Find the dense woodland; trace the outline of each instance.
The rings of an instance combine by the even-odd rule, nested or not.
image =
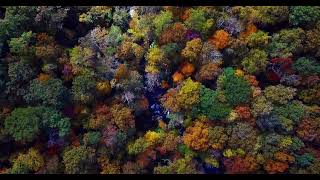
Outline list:
[[[77,174],[204,174],[264,174],[287,173],[320,174],[320,8],[307,6],[262,6],[208,7],[114,6],[83,6],[73,7],[45,6],[29,7],[18,6],[14,7],[0,7],[0,174],[50,174],[54,173]]]

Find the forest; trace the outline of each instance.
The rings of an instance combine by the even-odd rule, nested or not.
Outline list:
[[[320,174],[320,7],[312,6],[91,6],[0,6],[0,174]]]

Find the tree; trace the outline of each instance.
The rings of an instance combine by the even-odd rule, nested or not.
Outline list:
[[[204,65],[210,63],[216,64],[219,65],[223,63],[223,56],[221,52],[217,50],[215,46],[210,42],[213,42],[209,40],[209,41],[203,43],[203,44],[200,55],[201,64]]]
[[[146,72],[151,73],[158,73],[163,63],[166,62],[166,58],[164,53],[162,49],[156,46],[154,46],[148,50],[148,52],[146,56],[147,64],[145,70]]]
[[[189,28],[196,31],[202,33],[200,34],[206,35],[212,27],[214,23],[214,20],[208,17],[208,15],[204,9],[202,8],[192,8],[188,10],[188,16],[186,20],[184,22],[188,28]]]
[[[233,149],[241,148],[243,150],[248,153],[254,151],[254,147],[257,141],[257,131],[251,126],[247,123],[239,122],[227,127],[226,131],[229,136],[227,143],[227,147],[229,147]]]
[[[111,108],[110,110],[112,115],[112,122],[121,130],[125,132],[126,132],[130,129],[135,128],[135,120],[131,109],[121,104],[114,104]]]
[[[164,29],[172,22],[173,17],[172,12],[168,11],[161,11],[155,18],[153,22],[155,27],[155,31],[156,35],[160,35],[160,34],[163,30]]]
[[[213,80],[217,78],[222,72],[222,70],[219,66],[218,64],[214,63],[209,63],[202,66],[201,67],[197,75],[196,76],[197,80],[201,81],[202,82],[208,80]]]
[[[75,101],[78,101],[82,103],[86,103],[90,102],[94,99],[95,93],[96,85],[95,78],[94,80],[93,76],[87,75],[80,75],[75,78],[72,83],[72,94]]]
[[[229,40],[229,35],[226,31],[222,30],[219,30],[215,32],[210,40],[211,42],[215,47],[216,48],[220,50],[220,49],[224,49],[228,44]]]
[[[179,43],[184,42],[184,41],[186,34],[187,30],[183,23],[179,23],[181,22],[177,22],[169,26],[164,29],[163,30],[161,34],[159,34],[159,44],[161,45],[171,43]]]
[[[63,171],[67,174],[81,174],[96,173],[96,169],[94,166],[96,162],[95,155],[95,150],[89,147],[81,146],[77,147],[71,147],[71,148],[64,151],[63,156],[63,162],[65,167],[65,171]]]
[[[44,65],[49,64],[53,64],[53,63],[60,53],[62,53],[62,48],[58,45],[54,39],[54,37],[50,36],[46,33],[38,33],[36,37],[37,42],[36,40],[35,53],[36,57],[41,58],[44,63]]]
[[[49,79],[45,78],[45,79],[41,78],[40,74],[39,78],[32,80],[30,83],[27,94],[24,97],[25,101],[30,104],[42,105],[47,106],[52,106],[56,108],[63,108],[64,102],[66,102],[67,96],[67,90],[63,85],[62,81],[60,79],[54,78],[49,77]]]
[[[187,128],[185,132],[184,131],[183,140],[184,144],[185,144],[190,148],[195,150],[204,151],[208,149],[209,145],[208,146],[209,136],[209,128],[208,128],[206,123],[204,122],[196,121],[195,124]]]
[[[164,135],[164,139],[159,148],[161,154],[164,154],[177,151],[178,144],[181,142],[181,137],[176,134],[172,131],[169,132]]]
[[[232,109],[231,108],[228,104],[219,101],[219,95],[217,91],[214,91],[201,85],[200,94],[200,100],[199,105],[195,106],[193,110],[195,114],[200,115],[204,115],[210,119],[211,120],[218,120],[225,119],[230,113]]]
[[[90,131],[89,132],[85,134],[83,140],[84,140],[84,144],[89,146],[93,145],[97,145],[100,142],[101,134],[100,132]]]
[[[130,16],[129,12],[129,8],[127,7],[114,7],[114,10],[112,18],[113,20],[113,24],[120,27],[122,29],[123,29],[127,28],[129,21],[130,18],[128,17]]]
[[[318,57],[320,56],[320,52],[318,48],[320,45],[320,40],[317,38],[315,37],[319,36],[320,32],[320,23],[317,23],[315,27],[315,28],[306,31],[305,49],[304,50],[309,53],[315,54],[316,57]]]
[[[313,25],[319,20],[320,16],[320,10],[318,7],[308,6],[291,6],[289,10],[289,20],[290,24],[295,25],[293,26],[298,26],[302,27],[308,25],[308,26]]]
[[[9,63],[8,66],[8,73],[9,81],[7,81],[6,86],[6,92],[8,96],[8,99],[14,102],[18,101],[26,94],[28,85],[30,80],[32,80],[36,75],[37,74],[35,68],[31,66],[31,64],[26,60],[22,59],[21,61]]]
[[[293,101],[288,103],[283,106],[275,106],[275,109],[274,107],[273,112],[279,116],[279,117],[283,117],[287,118],[291,120],[295,123],[299,123],[300,119],[304,117],[305,113],[305,109],[306,109],[304,105],[299,101]]]
[[[62,117],[62,114],[54,109],[48,107],[44,107],[38,106],[40,107],[15,108],[11,115],[6,118],[5,123],[5,128],[8,133],[17,141],[25,142],[29,142],[33,141],[40,132],[40,130],[48,128],[59,129],[59,136],[63,137],[64,136],[69,134],[70,130],[70,123],[69,118]]]
[[[26,174],[34,172],[36,172],[41,169],[44,165],[44,159],[39,152],[39,151],[33,148],[30,148],[27,153],[24,154],[22,153],[21,152],[15,160],[13,160],[13,165],[10,171],[10,173],[15,174]]]
[[[269,41],[272,38],[267,34],[269,33],[260,30],[251,34],[247,37],[248,46],[252,48],[264,48],[268,45]]]
[[[29,108],[17,108],[12,111],[11,115],[6,118],[5,121],[5,128],[6,132],[13,137],[16,141],[29,142],[33,141],[36,137],[40,131],[40,127],[41,117],[38,116],[40,115],[36,113],[36,109],[31,107],[27,107]]]
[[[218,91],[221,91],[225,97],[227,102],[231,105],[234,106],[245,103],[248,103],[251,97],[252,91],[250,85],[243,77],[239,77],[235,74],[235,70],[229,67],[225,69],[224,70],[223,74],[218,77],[218,82],[217,87],[218,85]]]
[[[303,47],[303,43],[305,39],[305,33],[303,29],[299,28],[294,28],[296,29],[284,29],[280,31],[277,33],[273,34],[271,41],[268,48],[270,53],[271,57],[276,57],[285,58],[298,54],[302,51]]]
[[[296,94],[296,89],[294,88],[288,87],[281,85],[277,85],[275,86],[267,86],[264,91],[264,94],[267,99],[274,103],[285,104],[287,104]]]
[[[306,142],[311,142],[316,144],[320,144],[320,135],[320,119],[318,118],[313,119],[311,118],[305,118],[307,119],[303,119],[298,125],[297,131],[297,136]]]
[[[116,53],[116,57],[120,58],[122,60],[126,61],[130,60],[134,60],[138,62],[142,59],[145,53],[145,52],[144,48],[136,43],[128,41],[123,40],[123,41],[119,46]]]
[[[129,24],[130,30],[129,28],[127,32],[133,36],[134,41],[143,41],[149,45],[150,41],[148,40],[153,39],[154,34],[153,21],[155,19],[151,18],[150,19],[150,15],[145,14],[143,15],[137,16],[133,16],[132,19]]]
[[[214,127],[210,127],[209,130],[209,143],[210,145],[213,149],[222,150],[226,144],[227,140],[228,140],[228,136],[226,130],[223,126],[216,126]]]
[[[186,43],[186,47],[182,50],[181,55],[186,58],[191,62],[197,61],[196,60],[200,54],[202,46],[202,43],[200,38],[195,38],[197,39],[194,39]]]
[[[50,128],[53,129],[57,129],[59,132],[59,136],[62,137],[66,136],[70,134],[70,130],[71,126],[70,119],[66,117],[63,117],[62,113],[61,113],[53,108],[47,107],[35,107],[34,110],[35,108],[37,112],[41,118],[41,128],[44,129]]]
[[[258,74],[265,71],[267,64],[267,54],[265,51],[257,49],[251,49],[247,57],[244,58],[242,62],[242,66],[244,67],[244,70],[251,74]]]
[[[278,117],[272,114],[270,115],[258,117],[256,121],[257,126],[262,130],[260,131],[266,131],[277,132],[281,132],[281,123]]]
[[[34,24],[34,19],[36,15],[36,7],[21,6],[17,6],[13,7],[14,6],[10,7],[6,7],[5,13],[5,17],[4,19],[0,21],[0,38],[1,42],[5,42],[6,40],[11,38],[20,36],[23,32],[28,31]]]
[[[7,68],[5,64],[1,62],[0,63],[0,92],[4,92],[6,86],[4,85],[6,85],[7,77]]]
[[[110,161],[108,158],[104,157],[100,157],[98,160],[99,163],[101,167],[102,171],[101,170],[100,174],[120,174],[120,167],[119,163]]]
[[[139,138],[132,142],[128,144],[128,151],[129,155],[136,155],[144,151],[147,147],[147,145],[145,139],[142,137]]]
[[[300,74],[304,76],[316,75],[320,74],[320,64],[315,61],[305,57],[301,57],[295,61],[293,65],[293,69],[295,70]]]
[[[320,90],[320,86],[319,84],[315,86],[315,87],[307,89],[302,90],[299,94],[299,100],[300,98],[303,102],[307,103],[311,104],[309,103],[320,105],[320,94],[318,93]]]
[[[153,146],[154,146],[160,143],[163,138],[163,136],[164,134],[158,132],[152,131],[147,131],[145,135],[144,134],[144,138],[146,142],[148,147]]]
[[[173,112],[179,112],[181,108],[180,107],[180,106],[177,102],[178,89],[170,88],[172,89],[170,89],[161,97],[160,101],[161,103],[168,111]]]
[[[252,21],[263,25],[264,26],[272,25],[276,25],[284,22],[288,20],[289,12],[289,8],[286,6],[247,6],[245,7],[238,7],[237,11],[239,11],[240,18],[245,20],[248,21]]]
[[[79,16],[79,22],[82,22],[90,24],[108,24],[111,22],[112,18],[112,7],[106,6],[92,6],[88,11],[84,13]]]
[[[237,156],[235,158],[227,159],[224,161],[223,162],[226,168],[226,173],[231,174],[247,174],[254,173],[257,169],[258,171],[259,166],[254,157],[250,155],[246,155],[245,157],[241,157]]]
[[[200,86],[201,84],[197,82],[195,82],[190,78],[189,78],[184,81],[179,91],[178,92],[176,99],[177,99],[177,103],[178,103],[180,107],[186,110],[189,110],[200,101]]]
[[[288,163],[281,162],[270,160],[264,165],[264,169],[270,174],[282,173],[286,171],[289,168]]]
[[[35,22],[38,24],[37,28],[39,28],[39,31],[48,31],[51,35],[55,35],[58,31],[63,29],[63,20],[65,20],[68,15],[68,12],[70,12],[71,7],[53,6],[39,6],[35,9],[37,9],[37,13],[35,18]]]
[[[106,42],[106,46],[104,51],[106,51],[106,54],[110,56],[115,54],[119,45],[122,43],[123,39],[122,31],[121,31],[120,27],[112,25],[113,26],[111,26],[105,41]]]
[[[196,165],[192,160],[191,158],[182,158],[174,161],[168,165],[166,166],[158,166],[154,168],[154,173],[157,174],[200,174],[200,172],[196,169]]]
[[[72,48],[69,55],[70,55],[70,62],[73,68],[73,73],[76,74],[83,74],[93,68],[94,68],[94,64],[95,65],[93,60],[94,58],[94,52],[91,48],[76,46],[73,48]]]
[[[28,56],[32,55],[34,49],[30,48],[33,37],[34,39],[34,34],[30,31],[28,32],[24,32],[20,37],[16,38],[11,38],[8,44],[9,44],[10,50],[11,53],[18,56]]]
[[[310,153],[303,153],[305,154],[296,157],[295,159],[297,164],[302,167],[306,167],[310,166],[314,163],[315,159],[315,157]]]

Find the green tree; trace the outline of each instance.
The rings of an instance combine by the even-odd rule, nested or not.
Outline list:
[[[251,74],[257,74],[265,71],[265,69],[267,65],[267,54],[265,51],[258,49],[251,49],[248,55],[244,58],[242,62],[242,66],[243,66],[245,71],[249,72]]]
[[[304,117],[306,109],[304,105],[299,101],[294,101],[289,103],[288,103],[283,106],[276,106],[273,110],[279,117],[283,117],[291,120],[297,123]]]
[[[58,129],[59,131],[59,136],[62,137],[68,135],[69,135],[71,126],[70,119],[65,117],[58,111],[52,108],[46,107],[36,107],[37,112],[41,118],[41,127],[44,129],[49,128]]]
[[[157,15],[154,20],[153,23],[155,27],[155,32],[158,37],[163,30],[164,29],[171,23],[172,23],[173,20],[172,19],[173,17],[172,12],[168,11],[161,11],[160,14]]]
[[[91,145],[97,145],[99,142],[101,138],[101,133],[99,132],[89,131],[89,132],[85,134],[83,140],[84,138],[84,142],[85,144],[90,146]]]
[[[247,103],[249,102],[252,94],[252,91],[249,83],[242,77],[237,76],[234,69],[230,67],[229,67],[225,69],[224,70],[223,74],[218,77],[218,91],[222,92],[226,100],[230,105],[235,106],[240,104]]]
[[[314,24],[319,20],[320,16],[320,8],[315,6],[294,6],[290,7],[289,21],[292,25],[297,26],[301,26],[301,27]]]
[[[10,52],[14,54],[15,55],[19,56],[23,56],[32,55],[31,53],[34,53],[34,49],[30,47],[31,45],[31,43],[34,37],[34,34],[30,31],[28,32],[24,32],[20,37],[16,38],[12,38],[10,39],[8,45],[9,43]]]
[[[94,98],[96,85],[96,82],[93,76],[87,75],[79,75],[81,76],[77,76],[73,81],[72,86],[72,92],[74,100],[83,103],[87,103],[91,102]]]
[[[39,79],[35,79],[30,82],[30,85],[28,89],[28,92],[24,97],[27,103],[39,105],[50,106],[52,106],[56,108],[63,108],[64,103],[66,100],[68,96],[67,95],[67,90],[63,85],[62,81],[60,79],[54,78],[50,78],[49,80],[45,81],[43,81]]]
[[[301,57],[295,61],[293,65],[294,70],[296,70],[300,74],[305,76],[314,75],[320,74],[320,64],[315,61],[308,59],[310,58],[303,57]]]
[[[84,73],[89,72],[94,68],[94,64],[95,65],[93,60],[94,56],[94,52],[91,48],[76,46],[75,47],[71,49],[69,54],[70,56],[70,61],[73,67],[73,72],[74,70],[75,74],[86,74]]]
[[[193,113],[194,113],[198,115],[204,115],[210,119],[211,120],[218,120],[226,118],[230,113],[232,109],[230,106],[225,103],[220,102],[218,96],[219,95],[217,92],[205,87],[206,86],[201,85],[200,94],[200,102],[195,108],[194,106]]]
[[[106,41],[107,43],[106,51],[107,55],[111,55],[110,56],[114,55],[116,51],[122,42],[124,38],[122,34],[122,32],[119,26],[116,26],[112,25],[109,30],[108,33]]]
[[[136,155],[144,151],[147,147],[147,143],[143,137],[141,137],[132,142],[128,144],[128,151],[129,155]]]
[[[298,54],[303,50],[303,43],[305,39],[305,37],[304,30],[300,28],[297,28],[293,29],[284,29],[280,31],[277,33],[273,34],[271,41],[268,48],[271,57],[275,57],[286,58],[293,55]]]
[[[201,33],[201,34],[206,35],[212,27],[214,23],[214,20],[210,18],[209,17],[206,11],[202,8],[192,8],[189,13],[190,13],[188,18],[185,21],[186,26],[191,29]]]
[[[0,92],[4,92],[3,91],[5,88],[5,86],[7,78],[7,69],[5,64],[1,62],[0,63]]]
[[[249,47],[253,48],[257,48],[257,47],[261,48],[265,48],[266,46],[267,44],[268,46],[269,40],[272,38],[267,34],[269,33],[260,30],[256,32],[251,34],[247,37],[248,45]]]
[[[6,118],[5,121],[5,129],[7,133],[13,137],[16,141],[29,142],[33,141],[39,132],[40,130],[40,126],[41,118],[36,111],[36,109],[31,107],[27,107],[29,108],[17,108],[12,111],[11,115]]]
[[[61,137],[69,134],[70,130],[70,123],[69,118],[63,117],[61,113],[52,108],[44,107],[38,106],[40,107],[15,108],[12,112],[5,120],[5,129],[8,134],[14,137],[15,141],[28,142],[33,141],[40,132],[41,129],[52,128],[57,128]]]
[[[8,75],[9,79],[6,84],[6,92],[8,96],[8,100],[12,102],[13,103],[20,102],[20,100],[22,100],[24,95],[26,94],[28,85],[30,80],[31,80],[35,77],[37,73],[36,71],[27,60],[21,59],[23,60],[21,60],[17,62],[13,62],[8,64]]]
[[[170,163],[169,165],[165,166],[158,166],[154,168],[154,173],[157,174],[197,174],[201,173],[196,169],[196,165],[193,161],[192,163],[192,159],[187,157],[188,158],[184,158],[178,159]]]
[[[0,20],[0,42],[5,42],[6,40],[11,38],[20,36],[23,32],[28,31],[33,25],[34,27],[34,20],[36,15],[36,11],[37,7],[35,6],[8,6],[10,7],[6,7],[5,16],[5,18]]]

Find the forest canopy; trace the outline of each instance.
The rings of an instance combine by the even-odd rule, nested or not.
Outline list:
[[[0,174],[196,174],[320,174],[320,6],[198,6],[194,7],[150,6],[2,6],[0,21]]]

